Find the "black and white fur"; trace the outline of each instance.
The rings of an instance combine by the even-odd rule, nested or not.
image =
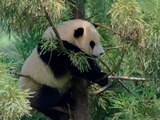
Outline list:
[[[72,65],[70,60],[68,56],[63,54],[59,54],[59,51],[55,50],[48,51],[42,54],[40,54],[42,51],[41,47],[42,43],[40,41],[37,45],[30,56],[26,60],[22,68],[22,73],[30,76],[30,78],[24,77],[20,77],[20,89],[30,89],[31,92],[35,92],[34,97],[30,98],[31,106],[44,114],[52,119],[56,120],[60,120],[60,114],[52,109],[54,106],[66,107],[68,103],[73,109],[75,107],[75,103],[72,94],[72,81],[73,77],[76,78],[80,78],[97,83],[102,86],[106,85],[109,79],[102,79],[106,74],[102,72],[98,66],[96,61],[87,57],[87,59],[91,68],[88,72],[81,72],[73,65]],[[104,52],[100,44],[99,37],[98,33],[92,24],[83,20],[71,20],[57,25],[57,29],[63,42],[65,48],[72,51],[77,52],[84,52],[88,56],[99,56]],[[43,37],[50,38],[54,36],[54,33],[50,27],[44,33]]]

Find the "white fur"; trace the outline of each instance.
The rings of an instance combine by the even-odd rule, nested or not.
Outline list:
[[[53,73],[47,64],[44,63],[39,57],[37,52],[37,48],[35,48],[32,53],[27,59],[22,68],[22,74],[25,74],[30,76],[36,83],[49,86],[54,88],[58,88],[61,91],[65,91],[66,88],[67,90],[66,86],[70,86],[66,84],[69,84],[69,79],[70,81],[71,77],[69,73],[65,75],[58,79],[56,79]],[[30,82],[24,82],[28,78],[22,77],[20,79],[20,84],[22,87],[22,88],[26,86],[30,87],[27,85],[32,83]]]
[[[81,50],[90,55],[99,56],[103,53],[105,52],[100,44],[100,39],[99,34],[95,28],[92,24],[86,21],[78,19],[75,20],[72,20],[64,22],[56,26],[57,29],[59,33],[62,40],[65,40],[74,45],[75,45],[81,49]],[[80,28],[80,27],[84,28],[84,32],[83,36],[78,38],[78,39],[73,36],[74,35],[74,31],[78,28]],[[44,32],[43,37],[46,38],[51,38],[55,35],[51,27],[50,27]],[[94,41],[95,43],[96,44],[94,49],[92,50],[90,46],[89,45],[90,41]]]
[[[104,53],[104,51],[101,45],[96,45],[93,50],[92,55],[97,56],[97,57]]]
[[[70,86],[69,81],[71,79],[71,75],[68,73],[65,74],[67,75],[62,76],[58,79],[56,79],[54,75],[49,66],[42,61],[39,57],[38,53],[37,52],[37,48],[35,48],[32,53],[25,62],[22,68],[22,74],[25,74],[30,76],[32,78],[20,77],[20,85],[22,89],[25,89],[30,88],[32,92],[33,91],[37,91],[41,86],[42,85],[46,85],[51,87],[56,88],[61,92],[65,92],[68,86],[69,87]],[[100,45],[100,41],[99,34],[95,28],[92,24],[83,20],[71,20],[60,24],[56,26],[62,40],[65,40],[74,45],[75,45],[81,49],[81,50],[90,55],[93,55],[98,56],[104,52],[102,46]],[[43,37],[46,38],[51,38],[55,36],[55,35],[51,27],[50,27],[44,32]],[[84,28],[84,33],[82,37],[80,37],[77,39],[73,36],[76,29],[82,27]],[[90,41],[94,41],[96,45],[95,46],[93,50],[92,49],[89,45],[90,43]]]

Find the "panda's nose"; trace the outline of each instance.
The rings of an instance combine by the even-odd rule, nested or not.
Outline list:
[[[92,55],[97,58],[98,57],[99,57],[105,53],[103,52],[101,53],[100,53],[97,55]]]
[[[92,55],[93,53],[93,55],[98,57],[104,53],[104,51],[101,45],[98,45],[94,47],[93,51]]]
[[[100,56],[104,54],[104,52],[99,54],[101,55]]]

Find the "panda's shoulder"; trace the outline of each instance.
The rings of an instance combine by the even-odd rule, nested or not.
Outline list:
[[[43,34],[42,38],[53,38],[51,37],[55,36],[55,34],[52,28],[53,27],[48,27]]]

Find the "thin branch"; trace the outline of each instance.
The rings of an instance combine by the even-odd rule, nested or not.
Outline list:
[[[53,51],[51,51],[50,56],[50,58],[48,62],[48,67],[50,63],[51,62],[52,56],[53,52],[52,54]]]
[[[28,75],[26,75],[21,73],[13,72],[9,72],[9,74],[11,74],[22,77],[25,77],[32,78]]]
[[[60,107],[55,107],[53,108],[52,109],[52,110],[56,110],[56,111],[64,113],[70,115],[71,119],[73,115],[74,117],[73,111],[69,111],[65,110]]]
[[[124,83],[122,83],[120,80],[128,80],[128,81],[147,81],[148,80],[147,78],[139,78],[139,77],[127,77],[127,76],[108,76],[109,79],[114,79],[117,80],[118,78],[119,82],[121,82],[121,84],[123,84],[123,86],[125,86]],[[112,83],[107,84],[106,86],[99,88],[98,90],[94,91],[93,92],[90,92],[91,95],[96,95],[102,93],[104,91],[109,88],[113,86],[113,84]],[[127,88],[128,89],[128,88]],[[128,90],[127,91],[128,91]]]
[[[114,84],[110,83],[106,85],[103,87],[102,87],[95,91],[88,93],[91,95],[96,95],[101,93],[112,86]]]
[[[129,92],[131,92],[125,85],[121,80],[125,80],[138,81],[146,81],[149,79],[145,78],[140,78],[134,77],[120,76],[108,76],[109,79],[118,79],[118,81],[121,85],[122,84],[123,87]],[[111,83],[110,83],[105,86],[91,93],[89,93],[95,95],[100,93],[104,91],[114,85]],[[20,73],[14,72],[10,72],[10,74],[13,74],[17,76],[23,77],[27,77],[32,78],[28,75],[27,75]],[[105,65],[105,66],[109,67],[106,65]],[[73,115],[70,113],[69,113],[69,114]],[[64,112],[63,110],[62,112]]]
[[[121,76],[108,76],[109,79],[118,79],[122,80],[135,81],[148,81],[148,79],[146,78],[135,77]],[[10,74],[11,74],[22,77],[31,77],[29,75],[21,74],[23,73],[14,72],[10,72]]]
[[[108,76],[109,79],[118,79],[118,82],[122,84],[128,92],[131,92],[125,85],[121,80],[129,80],[140,81],[144,81],[147,79],[143,78],[130,77],[120,76]],[[100,93],[107,89],[111,86],[113,85],[111,84],[107,84],[107,85],[103,87],[98,90],[97,91],[101,91],[97,93],[95,90],[95,92],[92,93],[94,94],[95,93],[99,94],[98,93]],[[32,78],[28,75],[27,75],[20,73],[14,72],[10,72],[10,74],[13,74],[17,76],[23,77],[27,77]]]
[[[112,73],[114,73],[118,68],[120,66],[126,51],[125,47],[129,45],[129,41],[128,43],[121,46],[117,46],[117,48],[124,48],[122,50],[122,54],[120,59],[115,68],[111,71],[107,65],[105,63],[105,61],[104,63],[101,59],[101,61],[103,64],[104,65],[105,65],[110,72],[107,76],[112,75]]]
[[[109,27],[100,23],[91,23],[96,26],[100,26],[106,29],[111,31],[116,34],[121,36],[123,38],[125,37],[121,35],[120,32],[116,31]]]
[[[100,23],[91,23],[96,26],[100,26],[114,33],[115,34],[119,35],[123,40],[127,39],[131,39],[129,38],[127,37],[134,32],[133,30],[128,32],[129,33],[127,33],[123,35],[119,32],[107,26]]]
[[[136,81],[148,81],[148,79],[146,78],[133,77],[121,76],[108,76],[109,79],[114,79],[123,80]],[[92,95],[96,95],[101,93],[112,86],[114,85],[111,83],[107,84],[106,86],[102,87],[95,91],[89,93]],[[121,84],[123,84],[122,82]]]
[[[123,45],[119,45],[121,46],[109,47],[103,49],[105,50],[109,50],[116,49],[123,48]]]
[[[98,14],[97,12],[96,14],[96,9],[93,9],[93,10],[90,16],[84,20],[90,20],[92,18],[97,16]]]
[[[74,116],[73,112],[73,110],[72,112],[70,106],[67,102],[69,116],[70,116],[70,120],[73,120],[73,114]]]
[[[131,93],[131,89],[130,91],[129,88],[119,79],[118,81],[127,91]],[[108,70],[109,71],[111,72],[111,70],[107,65],[102,59],[99,59],[100,61]],[[106,77],[107,79],[108,75],[107,74],[104,78]],[[115,75],[113,72],[112,75]],[[107,89],[106,87],[105,91]]]
[[[125,54],[126,49],[125,48],[123,44],[122,54],[120,59],[115,68],[111,71],[110,72],[109,74],[108,72],[108,76],[111,75],[116,71],[117,71],[117,70],[121,64]]]
[[[27,77],[32,78],[28,75],[27,75],[20,73],[14,72],[10,72],[10,74],[13,74],[17,76],[23,77]],[[109,88],[104,86],[105,89],[104,90],[108,89],[106,88]],[[129,89],[125,87],[127,86],[123,86],[127,89]],[[123,85],[123,84],[122,83],[122,85]]]
[[[111,70],[105,62],[100,58],[99,57],[99,61],[106,67],[108,71],[112,71]]]
[[[120,76],[108,76],[109,79],[118,79],[122,80],[135,81],[148,81],[148,79],[146,78],[134,77]]]
[[[52,21],[48,12],[47,11],[46,7],[43,5],[43,0],[40,0],[40,4],[42,9],[44,10],[45,14],[45,16],[50,25],[51,26],[52,26],[53,31],[54,31],[57,38],[58,38],[60,47],[64,47],[63,43],[58,32],[56,28],[52,22]]]
[[[102,24],[98,23],[91,23],[94,24],[96,26],[100,26],[104,28],[113,32],[114,33],[119,35],[122,39],[126,39],[129,33],[130,35],[131,32],[126,33],[128,34],[123,35],[119,32],[114,30],[111,28]],[[125,52],[123,50],[122,54],[120,61],[118,63],[115,68],[111,71],[107,65],[105,65],[108,70],[110,71],[109,75],[112,75],[110,74],[115,75],[114,72],[117,70],[121,63],[123,59],[124,55]],[[131,93],[131,92],[125,84],[119,79],[118,81],[127,91]],[[101,63],[104,64],[105,64],[105,62]],[[104,76],[107,77],[108,77],[108,75]],[[122,47],[124,48],[124,46]],[[126,49],[122,49],[124,50]],[[107,90],[107,87],[106,88]]]
[[[129,93],[133,93],[132,92],[120,79],[119,78],[118,81]]]

